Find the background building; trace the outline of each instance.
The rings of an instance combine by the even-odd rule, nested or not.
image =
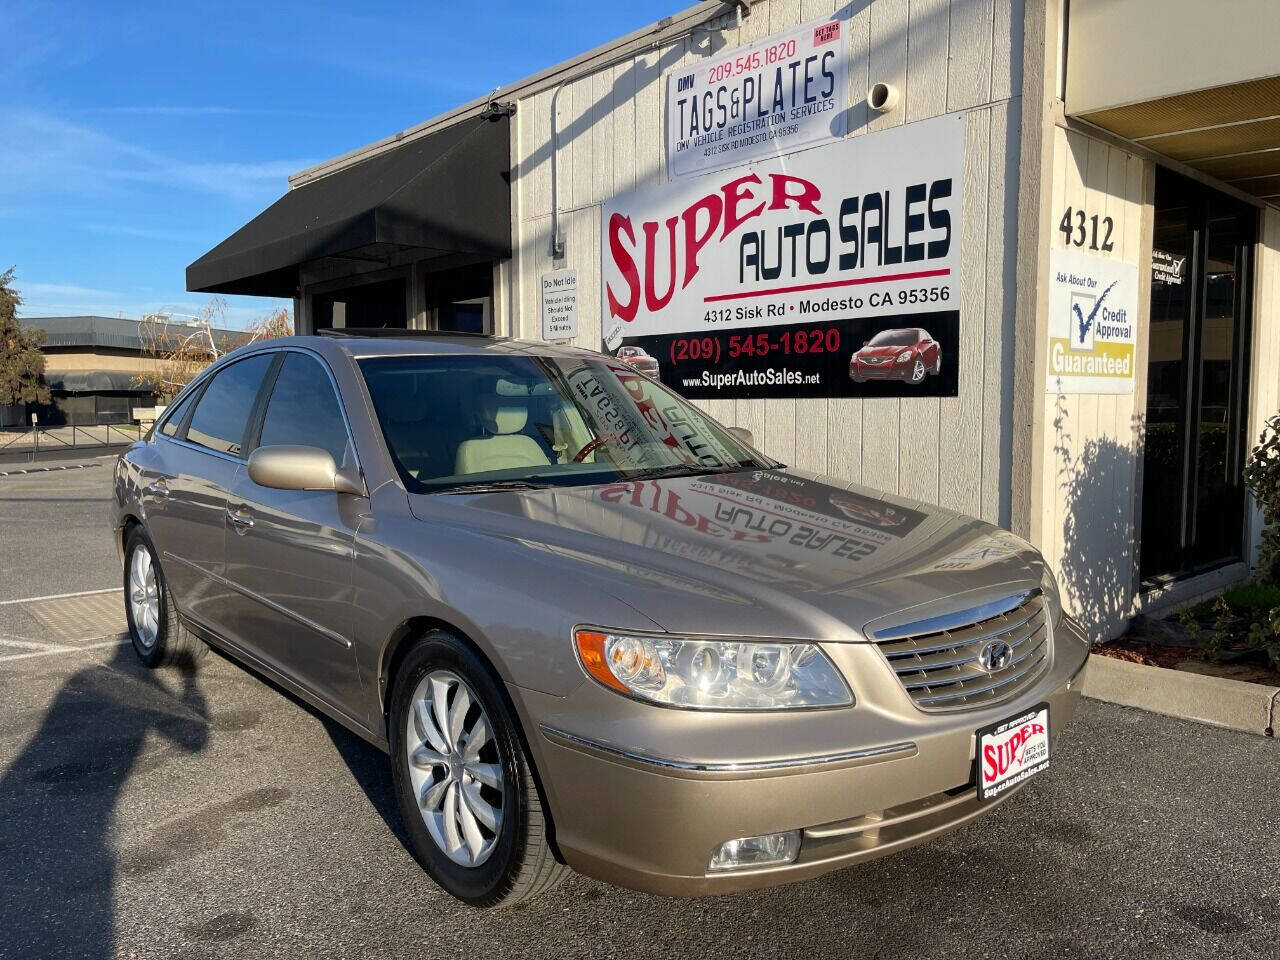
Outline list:
[[[116,424],[133,422],[133,409],[151,407],[156,400],[147,385],[137,382],[139,376],[159,369],[157,353],[147,348],[147,327],[136,320],[97,316],[68,316],[64,317],[24,317],[19,321],[24,328],[45,330],[46,341],[42,349],[46,362],[45,376],[54,398],[50,407],[18,412],[13,423],[29,424],[29,412],[36,412],[41,426]],[[246,336],[242,331],[215,329],[211,331],[219,343],[236,344]]]
[[[293,297],[299,332],[346,325],[489,331],[615,350],[623,337],[657,357],[668,385],[686,390],[724,423],[750,428],[763,450],[787,463],[983,517],[1037,543],[1059,573],[1069,603],[1099,639],[1121,633],[1129,619],[1246,577],[1261,525],[1239,481],[1243,456],[1280,400],[1280,23],[1271,0],[912,0],[706,2],[428,122],[293,176],[286,196],[188,268],[189,289]],[[842,363],[873,329],[910,329],[912,343],[941,342],[941,356],[902,381],[853,384],[786,345],[786,360],[819,376],[788,389],[744,387],[709,396],[679,369],[737,372],[760,367],[759,357],[727,365],[719,352],[744,322],[721,304],[777,303],[782,317],[750,328],[775,345],[799,294],[821,286],[842,292],[815,312],[815,329],[837,331]],[[853,260],[836,268],[830,246],[804,246],[807,273],[824,281],[747,289],[772,270],[774,219],[750,248],[741,225],[712,237],[705,218],[735,208],[733,177],[780,174],[822,185],[825,224],[786,192],[761,218],[796,216],[799,234],[777,223],[779,252],[824,236]],[[732,116],[736,96],[757,106],[750,122]],[[787,98],[764,104],[777,79],[788,84]],[[670,265],[645,274],[669,244]],[[680,358],[707,346],[717,360]],[[928,269],[905,269],[914,251]],[[887,291],[893,306],[870,304]]]

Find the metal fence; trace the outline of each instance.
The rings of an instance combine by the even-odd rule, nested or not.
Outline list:
[[[26,451],[30,460],[37,459],[42,451],[82,448],[107,447],[129,444],[141,439],[145,431],[142,426],[135,424],[100,424],[84,426],[34,427],[11,428],[0,431],[0,451],[15,452]]]

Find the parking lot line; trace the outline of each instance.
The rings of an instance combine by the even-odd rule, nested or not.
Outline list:
[[[0,655],[0,662],[4,662],[67,653],[78,652],[123,644],[129,640],[127,633],[108,640],[75,646],[63,646],[45,645],[50,648],[30,652],[6,655]]]
[[[77,648],[55,644],[25,640],[21,640],[7,637],[0,637],[0,645],[7,646],[30,649],[55,651],[76,649]]]
[[[40,596],[0,601],[0,606],[6,606],[44,601],[123,592],[121,587]]]

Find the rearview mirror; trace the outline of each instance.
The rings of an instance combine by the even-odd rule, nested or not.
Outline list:
[[[260,486],[288,490],[325,490],[364,496],[363,485],[338,468],[331,454],[320,448],[296,445],[271,445],[255,449],[248,459],[248,472],[251,479]]]
[[[751,431],[742,427],[733,426],[727,428],[729,433],[737,439],[748,446],[754,447],[754,439]]]

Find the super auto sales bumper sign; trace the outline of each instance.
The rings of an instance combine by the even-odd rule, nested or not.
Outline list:
[[[963,117],[956,113],[614,198],[601,208],[602,332],[606,352],[633,345],[657,361],[662,382],[690,398],[890,396],[955,396],[957,391],[958,335],[958,283],[964,147]]]

